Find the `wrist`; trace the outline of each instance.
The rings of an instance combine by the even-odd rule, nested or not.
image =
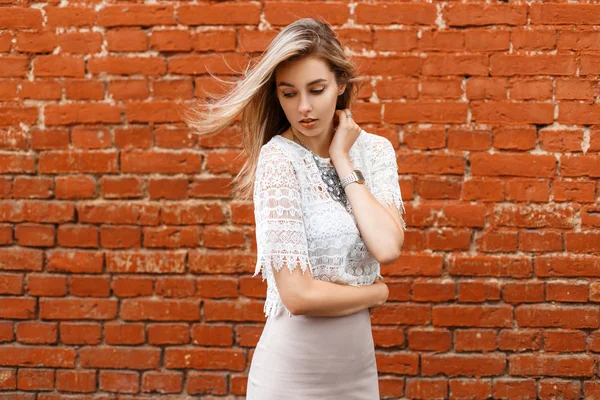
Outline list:
[[[340,179],[342,179],[350,174],[354,169],[353,165],[349,157],[347,155],[344,157],[340,156],[337,158],[331,157],[332,163]]]
[[[330,156],[332,163],[337,164],[335,163],[343,162],[346,160],[350,160],[349,154],[346,152],[338,152],[336,153],[330,153]]]

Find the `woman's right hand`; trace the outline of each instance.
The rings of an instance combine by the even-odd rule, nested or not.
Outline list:
[[[370,307],[370,311],[382,305],[387,301],[389,294],[389,289],[386,283],[384,283],[382,279],[377,279],[372,285],[376,291],[377,295],[376,305]]]

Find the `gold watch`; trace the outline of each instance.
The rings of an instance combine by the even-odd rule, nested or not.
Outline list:
[[[355,170],[352,172],[347,176],[340,181],[343,189],[348,185],[355,182],[360,184],[364,184],[365,181],[362,172],[359,170]]]

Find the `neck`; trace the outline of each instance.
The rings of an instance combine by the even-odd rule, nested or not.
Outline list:
[[[304,135],[295,129],[291,125],[290,127],[291,132],[302,141],[306,147],[307,147],[314,153],[321,157],[327,158],[330,157],[329,152],[329,147],[333,138],[335,132],[332,125],[327,131],[314,136],[309,137]]]

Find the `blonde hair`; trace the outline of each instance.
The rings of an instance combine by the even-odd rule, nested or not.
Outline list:
[[[226,127],[241,113],[242,144],[247,159],[238,175],[233,179],[234,193],[242,199],[252,199],[256,169],[261,148],[273,137],[284,132],[290,125],[279,103],[276,92],[275,81],[275,70],[281,63],[311,56],[325,61],[334,74],[339,85],[347,84],[344,93],[337,98],[336,109],[350,108],[357,96],[359,80],[356,75],[355,67],[345,55],[341,43],[332,29],[327,23],[305,17],[283,28],[269,45],[254,67],[248,67],[239,81],[234,83],[234,87],[219,98],[194,104],[187,110],[184,120],[189,127],[198,134],[209,134],[216,133]]]

